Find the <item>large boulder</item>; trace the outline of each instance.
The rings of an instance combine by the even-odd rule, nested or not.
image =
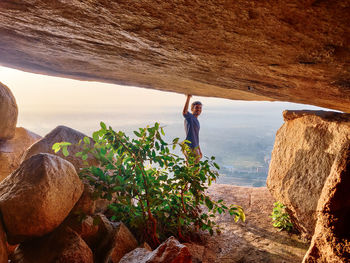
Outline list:
[[[315,233],[308,251],[305,256],[303,262],[307,263],[320,262],[336,263],[341,262],[350,262],[350,190],[350,144],[347,144],[337,157],[335,162],[332,167],[331,172],[324,185],[317,207],[317,218],[318,218],[315,229]]]
[[[120,261],[120,263],[161,263],[165,262],[170,263],[192,263],[191,256],[188,249],[185,245],[180,244],[174,237],[170,237],[156,249],[154,251],[150,251],[145,248],[137,248],[125,255]]]
[[[317,111],[284,111],[283,114],[285,122],[277,132],[267,180],[267,187],[275,199],[286,205],[291,216],[295,226],[303,233],[306,238],[310,239],[313,235],[317,217],[316,208],[323,188],[326,180],[329,175],[334,161],[345,143],[350,140],[350,115],[335,112]]]
[[[4,141],[0,141],[0,182],[12,172],[17,169],[20,164],[21,158],[26,149],[42,137],[21,127],[15,128],[15,134],[14,138]]]
[[[18,111],[18,110],[15,98],[9,88],[0,82],[0,114],[1,118],[0,125],[0,140],[7,140],[13,138],[15,135],[15,130],[17,121]]]
[[[48,154],[38,154],[23,162],[19,168],[0,183],[0,207],[8,237],[9,244],[16,244],[28,238],[36,237],[44,235],[54,230],[65,219],[80,197],[83,191],[83,184],[77,174],[73,165],[60,157]]]
[[[8,261],[7,244],[6,240],[6,236],[4,228],[2,223],[0,219],[0,263],[7,263]]]
[[[68,127],[64,126],[58,126],[49,133],[43,138],[34,144],[29,148],[27,150],[24,154],[22,160],[25,160],[36,154],[41,153],[48,153],[55,154],[52,149],[53,144],[60,142],[69,142],[73,144],[68,148],[70,154],[66,158],[62,153],[62,151],[55,153],[62,158],[67,160],[72,163],[78,172],[80,168],[84,166],[84,161],[80,158],[73,156],[78,152],[82,151],[82,147],[77,145],[79,141],[83,139],[86,135],[78,131]],[[88,156],[87,162],[91,165],[97,164],[97,160],[91,156]]]
[[[78,234],[68,227],[60,227],[53,232],[45,236],[21,243],[16,250],[12,259],[12,263],[45,263],[49,262],[66,263],[93,263],[93,255],[91,250],[85,242],[80,238]]]

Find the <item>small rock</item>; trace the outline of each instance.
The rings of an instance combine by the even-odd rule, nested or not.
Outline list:
[[[22,156],[26,149],[42,137],[21,127],[15,129],[15,136],[11,139],[4,141],[0,141],[0,182],[11,173],[20,166],[20,161]]]
[[[104,237],[99,237],[98,233],[99,229],[98,225],[94,223],[94,219],[93,217],[88,215],[89,216],[83,217],[85,218],[75,217],[71,217],[66,220],[64,224],[69,227],[77,233],[89,246],[91,248],[95,247],[98,241]]]
[[[95,213],[96,207],[96,200],[93,199],[94,188],[86,182],[82,182],[84,183],[84,189],[82,194],[80,198],[74,207],[71,212],[72,215],[82,215],[80,216],[88,215],[92,215]]]
[[[53,231],[65,219],[80,197],[83,191],[83,185],[76,172],[72,164],[60,157],[49,154],[38,154],[23,162],[19,168],[0,183],[0,208],[7,233],[8,242],[11,244],[17,244],[29,238],[41,236]]]
[[[156,249],[151,252],[144,248],[139,248],[135,249],[124,256],[120,261],[120,263],[166,263],[192,263],[191,255],[188,249],[185,245],[180,244],[174,237],[170,237]]]
[[[144,248],[148,250],[148,251],[152,251],[152,249],[150,245],[146,242],[143,243],[143,244],[138,247],[140,248]]]
[[[123,256],[134,249],[137,248],[138,244],[137,240],[135,238],[126,226],[122,223],[113,223],[113,238],[114,246],[110,255],[110,261],[114,263],[118,263]]]
[[[111,262],[116,263],[127,253],[135,249],[138,245],[137,241],[133,235],[123,223],[113,223],[108,220],[103,214],[99,214],[95,216],[95,220],[99,226],[98,236],[95,240],[95,244],[92,246],[95,253],[95,258],[96,262]]]
[[[12,263],[45,263],[49,262],[66,263],[93,263],[93,255],[91,250],[85,242],[80,238],[78,234],[68,227],[59,227],[53,232],[45,236],[21,243],[14,253]]]
[[[151,257],[151,253],[148,249],[144,248],[136,248],[124,256],[119,262],[120,263],[148,263],[150,262],[146,260]]]
[[[0,140],[7,140],[13,138],[15,135],[15,131],[17,120],[18,114],[18,110],[15,98],[9,88],[5,85],[0,82],[0,114],[1,118],[0,125]]]

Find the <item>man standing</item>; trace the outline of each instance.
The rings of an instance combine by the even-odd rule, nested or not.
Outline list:
[[[187,140],[191,143],[187,143],[190,148],[192,151],[197,157],[197,161],[199,161],[202,157],[202,153],[199,144],[199,135],[200,125],[198,120],[198,116],[201,114],[202,110],[202,103],[198,101],[193,102],[191,106],[191,109],[192,113],[188,112],[189,103],[192,96],[193,95],[187,95],[187,99],[183,110],[183,115],[185,119],[184,123],[186,135],[186,140]]]

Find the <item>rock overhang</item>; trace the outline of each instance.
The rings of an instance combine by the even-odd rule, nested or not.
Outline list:
[[[246,100],[286,101],[309,104],[350,112],[350,22],[349,17],[350,1],[317,0],[313,1],[249,1],[245,0],[231,1],[135,1],[125,0],[116,2],[101,0],[87,1],[1,0],[0,5],[0,64],[6,66],[38,73],[85,80],[91,80],[206,96]]]

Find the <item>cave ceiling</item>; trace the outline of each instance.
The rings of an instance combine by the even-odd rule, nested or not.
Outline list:
[[[217,0],[176,0],[172,1],[128,0],[115,1],[99,0],[20,0],[0,0],[0,65],[37,73],[77,79],[112,83],[205,96],[245,100],[285,101],[309,104],[350,112],[350,0],[285,1]]]

